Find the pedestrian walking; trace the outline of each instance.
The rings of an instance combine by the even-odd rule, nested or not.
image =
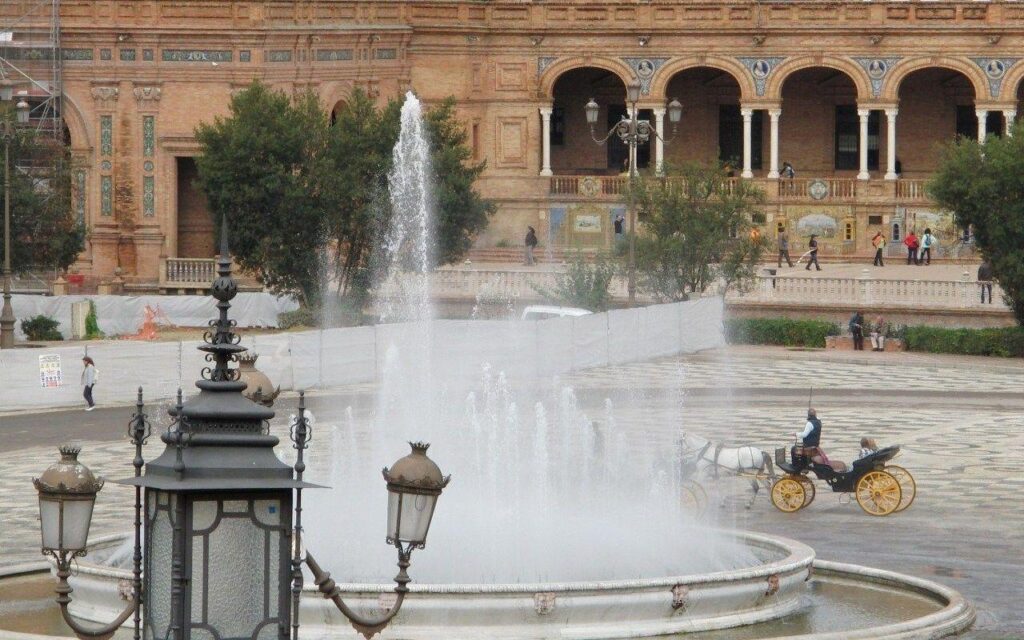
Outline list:
[[[82,361],[84,366],[81,378],[81,382],[83,386],[83,396],[87,403],[86,411],[92,411],[95,407],[95,403],[93,397],[93,388],[98,381],[99,375],[98,371],[92,358],[88,356],[83,356]]]
[[[882,316],[878,316],[875,320],[871,327],[870,338],[873,350],[874,351],[880,352],[884,351],[884,347],[886,328],[885,322]]]
[[[977,271],[977,278],[981,291],[981,302],[983,305],[986,301],[986,292],[987,290],[988,303],[992,305],[992,282],[993,276],[991,266],[987,260],[982,262]]]
[[[931,249],[938,244],[935,237],[931,232],[930,228],[926,228],[923,236],[921,240],[921,251],[918,260],[918,265],[923,264],[930,265]]]
[[[919,245],[919,241],[912,229],[904,238],[903,242],[907,249],[907,264],[909,265],[916,262],[916,256]]]
[[[792,165],[788,162],[782,162],[782,168],[780,173],[780,177],[791,180],[795,178],[795,171]]]
[[[884,234],[880,231],[872,238],[872,244],[875,249],[875,254],[873,266],[879,266],[884,267],[883,256],[884,249],[886,245],[886,240]]]
[[[818,262],[818,244],[816,239],[817,235],[813,233],[810,237],[808,246],[809,250],[807,254],[809,258],[809,260],[805,270],[809,270],[812,264],[815,266],[817,271],[822,270]]]
[[[528,226],[528,231],[525,237],[525,256],[524,265],[531,266],[535,264],[534,254],[534,250],[538,244],[538,240],[535,229],[531,226]]]
[[[852,316],[848,324],[853,340],[853,344],[854,350],[863,350],[864,340],[863,326],[864,322],[863,316],[860,311],[856,311]]]
[[[789,255],[789,241],[787,232],[784,230],[779,232],[778,239],[778,267],[781,268],[783,259],[784,258],[791,269],[794,265]]]

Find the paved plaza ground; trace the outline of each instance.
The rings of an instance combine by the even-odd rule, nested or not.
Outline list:
[[[914,473],[918,483],[917,500],[905,513],[885,518],[869,517],[855,504],[845,504],[821,482],[815,503],[794,515],[777,512],[763,492],[749,511],[742,508],[747,483],[722,480],[725,505],[715,516],[720,523],[792,537],[812,545],[822,558],[880,567],[933,579],[960,590],[978,607],[978,622],[968,637],[983,640],[1024,637],[1024,584],[1024,518],[1019,503],[1024,484],[1024,394],[1020,393],[1024,362],[1008,360],[904,354],[848,353],[749,347],[735,347],[691,356],[589,370],[558,381],[573,388],[585,409],[599,416],[608,398],[615,407],[615,418],[630,447],[672,455],[681,428],[731,445],[754,444],[769,451],[789,444],[793,431],[801,430],[810,388],[824,427],[823,444],[833,458],[849,461],[856,453],[860,436],[871,435],[883,444],[902,444],[903,450],[897,462]],[[54,459],[56,444],[75,439],[84,445],[83,459],[106,477],[117,478],[130,474],[130,447],[124,436],[130,409],[122,406],[93,412],[63,411],[32,415],[0,415],[0,564],[39,560],[35,495],[30,481]],[[310,401],[320,429],[343,420],[346,406],[358,414],[371,410],[373,387],[363,386],[316,393]],[[130,496],[126,489],[108,483],[97,507],[93,536],[129,529]],[[295,399],[282,398],[272,430],[279,435]],[[146,450],[149,458],[163,449],[155,434]],[[166,426],[155,419],[154,432]]]

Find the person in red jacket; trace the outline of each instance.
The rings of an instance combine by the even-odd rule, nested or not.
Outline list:
[[[916,255],[920,244],[918,239],[912,229],[904,239],[903,242],[908,251],[907,260],[907,265],[914,263],[916,259]]]

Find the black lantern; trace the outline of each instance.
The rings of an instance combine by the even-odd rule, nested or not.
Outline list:
[[[170,411],[175,423],[160,437],[167,447],[160,456],[146,465],[145,475],[123,482],[145,489],[144,637],[148,640],[242,638],[286,640],[289,636],[291,563],[290,540],[293,489],[315,486],[293,479],[293,470],[273,453],[280,440],[269,434],[269,421],[275,413],[243,396],[246,385],[228,365],[246,350],[233,332],[234,322],[227,317],[231,302],[238,290],[232,276],[224,221],[217,275],[210,292],[218,302],[219,318],[212,322],[201,349],[213,366],[203,369],[203,379],[196,382],[199,393]]]

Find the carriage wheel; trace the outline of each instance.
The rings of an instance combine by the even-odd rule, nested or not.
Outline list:
[[[788,475],[778,480],[773,484],[771,492],[771,499],[774,506],[783,512],[790,513],[794,512],[802,508],[806,503],[806,491],[803,483],[795,476]]]
[[[805,489],[805,494],[804,501],[802,506],[805,507],[809,506],[813,501],[816,495],[816,491],[814,482],[805,476],[799,476],[799,481]]]
[[[894,513],[902,512],[912,504],[916,496],[916,483],[912,475],[903,467],[892,465],[886,465],[885,470],[893,476],[899,482],[901,490],[901,500],[899,506],[895,509]]]
[[[858,482],[856,488],[856,495],[858,503],[865,512],[875,516],[884,516],[893,513],[900,505],[902,494],[899,483],[895,477],[885,471],[877,470],[866,473]]]
[[[707,496],[706,492],[701,484],[695,481],[689,480],[683,482],[681,489],[681,503],[684,509],[689,512],[699,516],[703,514],[707,506]]]

